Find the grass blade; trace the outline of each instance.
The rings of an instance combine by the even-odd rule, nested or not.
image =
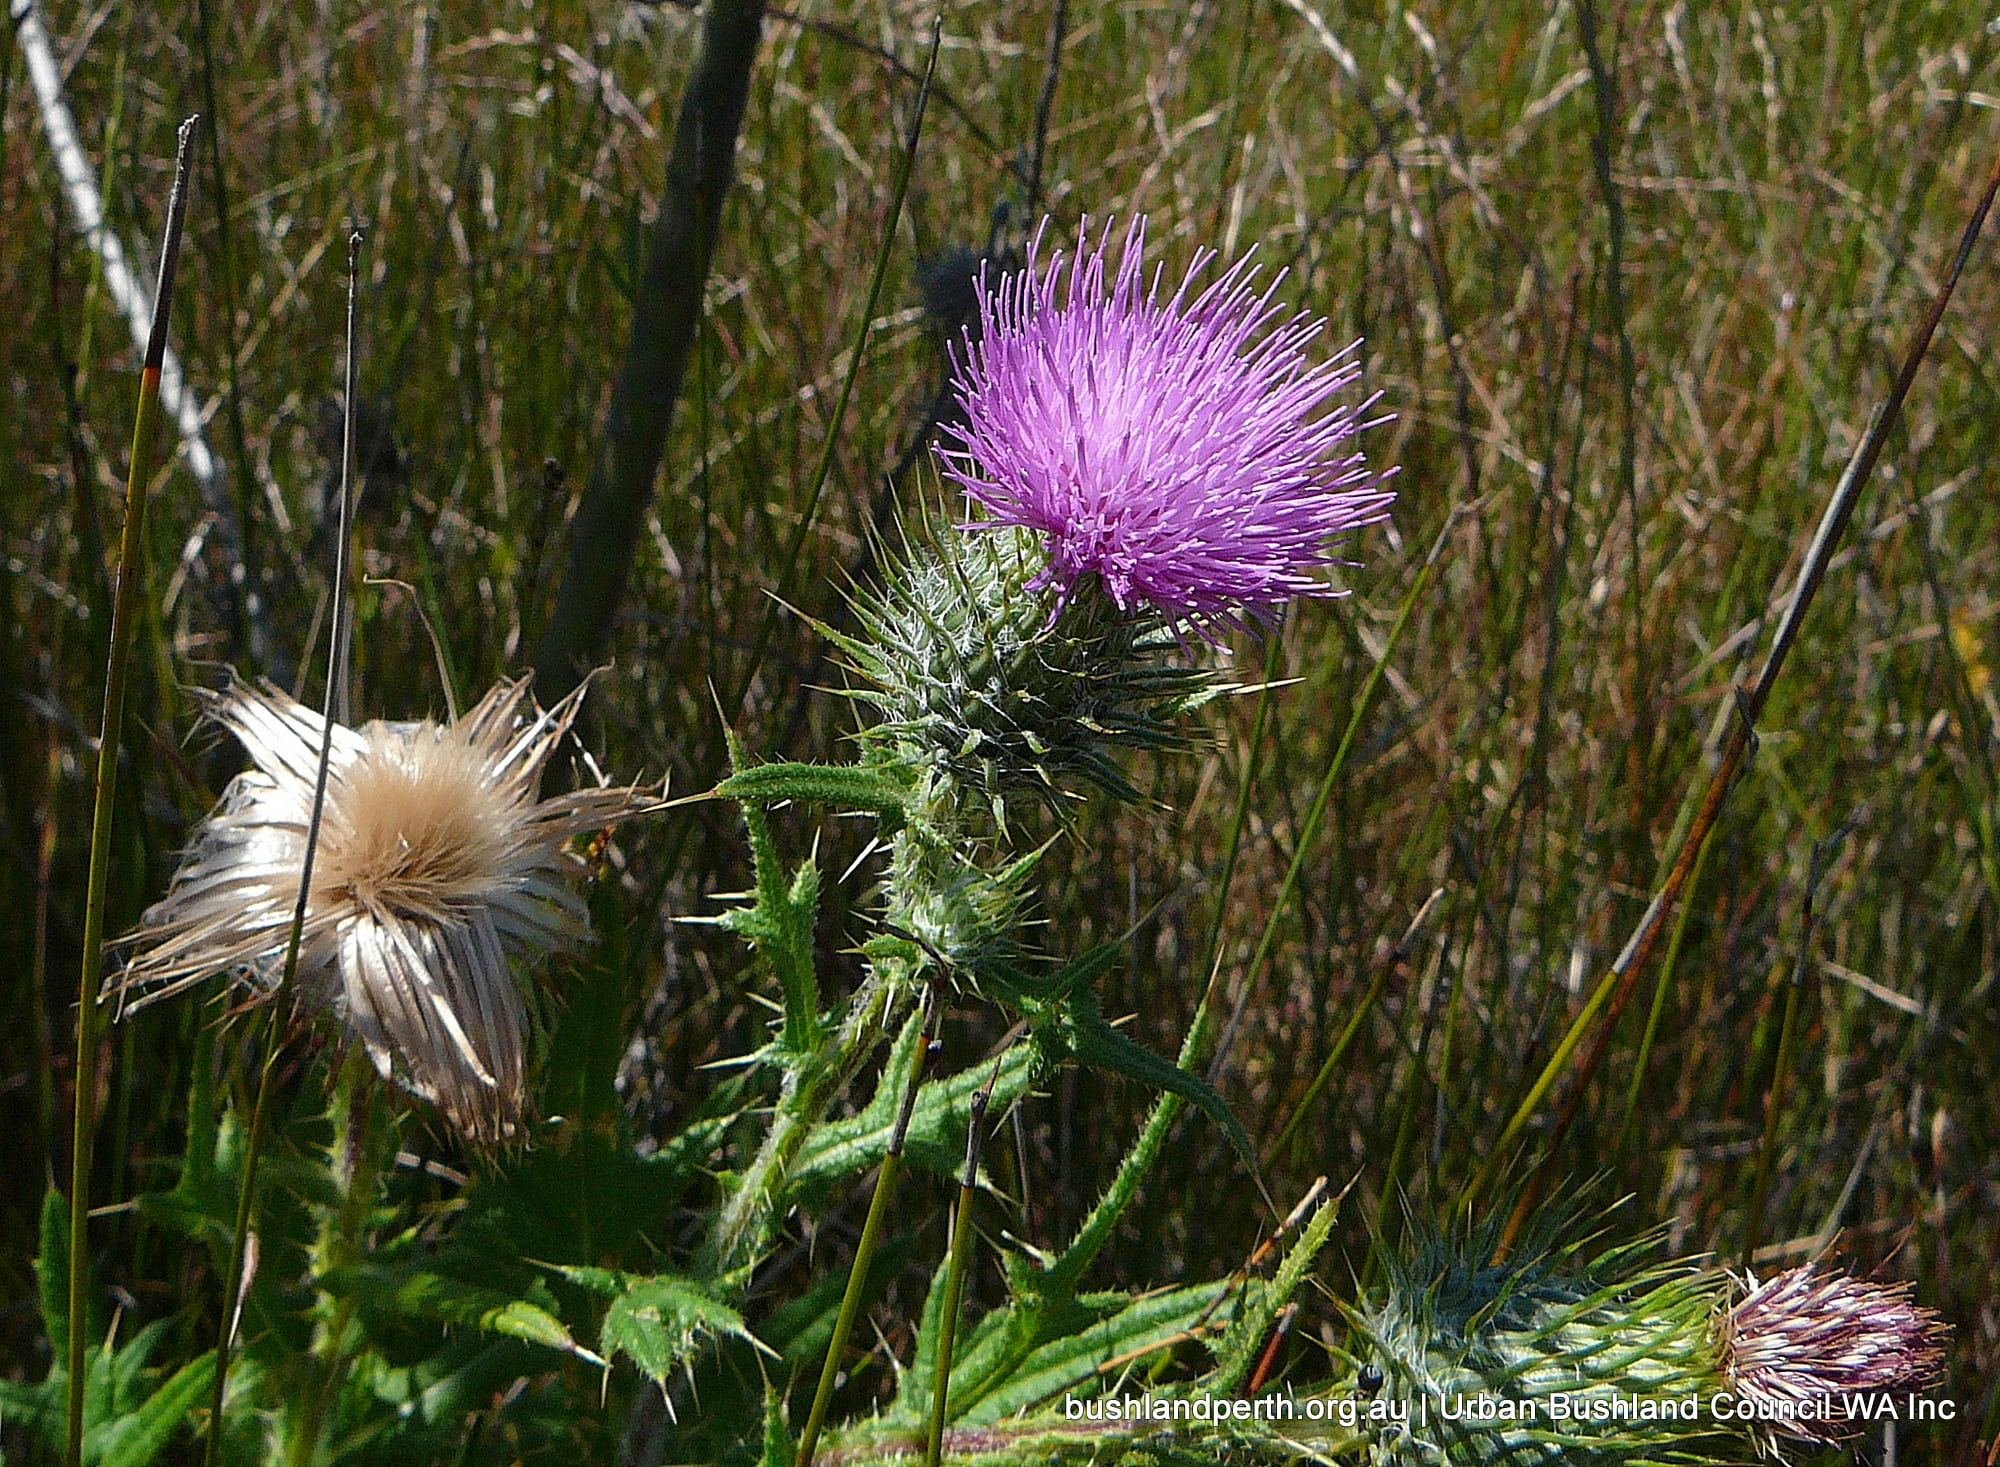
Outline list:
[[[162,244],[160,275],[143,364],[126,491],[126,512],[114,592],[93,805],[90,858],[76,1017],[67,1308],[69,1317],[66,1461],[72,1467],[82,1463],[85,1394],[87,1230],[97,1080],[96,1061],[102,1023],[99,1007],[105,910],[130,647],[143,571],[143,524],[159,411],[160,387],[197,119],[190,116],[179,128],[175,175]]]

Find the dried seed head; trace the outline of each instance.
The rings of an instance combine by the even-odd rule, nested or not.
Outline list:
[[[432,1102],[469,1138],[490,1143],[513,1131],[522,1103],[526,1008],[510,962],[545,955],[576,940],[587,921],[571,882],[583,869],[570,838],[658,807],[657,788],[589,788],[539,800],[539,775],[577,716],[582,687],[548,710],[523,716],[526,681],[501,683],[457,721],[334,725],[322,824],[300,943],[298,982],[303,1003],[331,1013],[364,1045],[380,1073]],[[269,995],[279,982],[302,869],[324,721],[277,689],[237,683],[206,698],[205,716],[234,733],[252,760],[199,829],[166,897],[144,914],[116,992],[148,1003],[222,971]]]
[[[1858,1432],[1866,1417],[1841,1408],[1842,1399],[1879,1392],[1916,1390],[1936,1380],[1941,1365],[1944,1328],[1936,1314],[1912,1303],[1908,1284],[1879,1284],[1836,1273],[1821,1274],[1809,1263],[1760,1283],[1746,1276],[1747,1293],[1725,1316],[1722,1334],[1724,1367],[1734,1396],[1751,1406],[1773,1434],[1815,1444],[1833,1443]]]

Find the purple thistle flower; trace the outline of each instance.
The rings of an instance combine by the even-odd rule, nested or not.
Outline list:
[[[1748,1291],[1727,1315],[1721,1337],[1726,1376],[1735,1395],[1752,1408],[1770,1432],[1811,1443],[1832,1443],[1857,1433],[1866,1420],[1842,1410],[1843,1399],[1877,1392],[1914,1390],[1935,1381],[1941,1361],[1944,1327],[1936,1314],[1913,1303],[1907,1284],[1877,1284],[1837,1273],[1822,1274],[1808,1263],[1760,1283],[1748,1278]]]
[[[1294,596],[1337,594],[1318,573],[1336,560],[1326,542],[1340,532],[1383,519],[1393,497],[1349,443],[1373,399],[1323,408],[1360,374],[1351,346],[1324,361],[1310,361],[1305,350],[1326,323],[1273,300],[1282,274],[1260,291],[1248,255],[1204,288],[1196,281],[1215,253],[1200,252],[1171,298],[1160,300],[1160,269],[1143,274],[1145,218],[1129,224],[1115,272],[1107,283],[1110,230],[1067,262],[1060,250],[1039,267],[1039,231],[1024,270],[980,287],[980,330],[954,358],[965,421],[944,428],[952,444],[940,451],[946,473],[999,522],[1023,525],[1043,535],[1051,562],[1044,578],[1068,597],[1090,572],[1122,610],[1141,602],[1202,627],[1271,614]]]

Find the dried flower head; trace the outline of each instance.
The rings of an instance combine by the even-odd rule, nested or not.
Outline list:
[[[1143,215],[1128,225],[1116,267],[1107,282],[1110,231],[1067,262],[1060,252],[1038,265],[1039,234],[1025,270],[980,287],[980,330],[956,361],[964,422],[945,423],[944,471],[999,521],[1027,526],[1046,537],[1050,579],[1067,597],[1091,573],[1121,609],[1140,602],[1204,628],[1272,611],[1294,596],[1333,594],[1319,573],[1333,561],[1328,538],[1385,517],[1392,496],[1350,443],[1370,402],[1327,406],[1359,374],[1350,349],[1314,363],[1306,351],[1325,323],[1274,300],[1281,275],[1259,291],[1256,267],[1246,255],[1204,288],[1197,281],[1214,254],[1201,252],[1170,299],[1160,299],[1160,271],[1145,276]]]
[[[297,982],[304,1005],[330,1012],[362,1042],[380,1073],[437,1104],[454,1126],[476,1141],[498,1140],[514,1129],[522,1101],[526,1007],[509,960],[546,954],[575,940],[586,926],[586,912],[571,883],[583,866],[571,838],[657,807],[658,789],[593,787],[539,800],[539,776],[579,711],[582,687],[546,711],[519,712],[528,692],[524,680],[499,684],[470,711],[449,724],[371,722],[355,730],[334,724],[321,829],[301,935]],[[325,724],[320,715],[276,689],[239,683],[205,696],[205,717],[234,733],[252,760],[198,830],[167,895],[142,917],[118,991],[151,1001],[222,971],[268,994],[278,985],[297,899]]]
[[[1809,1263],[1761,1283],[1746,1277],[1747,1293],[1727,1314],[1722,1331],[1724,1366],[1732,1393],[1774,1434],[1816,1444],[1833,1443],[1855,1434],[1865,1423],[1867,1414],[1845,1410],[1845,1399],[1878,1392],[1915,1390],[1935,1381],[1941,1364],[1943,1327],[1936,1314],[1912,1303],[1907,1284],[1879,1284],[1836,1273],[1821,1274]]]

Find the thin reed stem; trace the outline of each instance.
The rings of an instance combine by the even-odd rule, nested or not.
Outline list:
[[[841,427],[859,374],[886,276],[887,265],[909,188],[942,40],[942,11],[934,16],[926,66],[894,181],[870,280],[859,317],[848,365],[824,432],[820,455],[777,577],[736,694],[724,707],[740,710],[754,682],[775,630],[777,618],[792,596],[792,584],[801,552],[814,524],[824,486],[831,473]]]
[[[89,1188],[96,1118],[97,1054],[103,1024],[99,1006],[105,917],[129,660],[144,564],[143,527],[159,410],[161,380],[192,159],[196,117],[188,117],[179,128],[175,174],[162,244],[160,275],[142,369],[126,490],[126,512],[115,584],[106,667],[106,688],[98,745],[75,1039],[67,1301],[68,1316],[66,1458],[69,1467],[80,1467],[83,1451],[86,1361]]]
[[[362,237],[358,230],[349,235],[344,424],[339,515],[332,594],[330,646],[322,720],[322,734],[296,898],[279,985],[260,1010],[261,1027],[251,1038],[252,1050],[261,1054],[232,1227],[230,1264],[225,1278],[221,1329],[217,1346],[210,1427],[204,1450],[204,1467],[215,1467],[220,1458],[228,1377],[263,1130],[282,1036],[284,1009],[295,987],[300,946],[321,828],[330,764],[334,706],[344,698],[348,656],[347,581],[354,503],[355,411],[358,359],[357,340],[359,259]]]
[[[1369,987],[1355,1007],[1336,1042],[1265,1155],[1265,1166],[1274,1166],[1283,1155],[1287,1145],[1297,1134],[1312,1106],[1318,1099],[1336,1071],[1390,977],[1404,962],[1433,911],[1444,896],[1444,888],[1433,890],[1410,923],[1403,936],[1377,965]]]
[[[997,1058],[986,1086],[974,1095],[969,1108],[965,1162],[956,1206],[953,1212],[945,1290],[942,1306],[924,1458],[925,1467],[938,1467],[949,1406],[950,1386],[957,1325],[961,1309],[974,1232],[972,1214],[986,1111],[1000,1066]]]
[[[1757,1154],[1749,1204],[1745,1217],[1745,1236],[1740,1260],[1746,1269],[1752,1265],[1762,1239],[1763,1223],[1779,1140],[1779,1130],[1793,1065],[1801,996],[1806,985],[1818,916],[1818,888],[1832,854],[1862,817],[1858,809],[1837,832],[1814,845],[1809,864],[1797,951],[1787,985],[1771,1080],[1766,1094],[1764,1123]]]
[[[1694,906],[1691,899],[1681,904],[1660,970],[1644,1031],[1634,1059],[1633,1071],[1614,1150],[1622,1154],[1644,1088],[1648,1064]],[[1698,891],[1714,835],[1712,829],[1698,851],[1688,887],[1690,899]]]
[[[1257,981],[1275,945],[1277,933],[1310,855],[1334,790],[1385,672],[1464,510],[1462,506],[1451,512],[1404,598],[1379,656],[1356,696],[1343,734],[1326,766],[1313,801],[1297,833],[1291,858],[1242,981],[1246,990]],[[1211,1069],[1212,1082],[1227,1055],[1226,1045],[1219,1045]]]
[[[1891,433],[2000,188],[2000,157],[1996,157],[1947,273],[1910,342],[1889,395],[1879,407],[1825,508],[1759,674],[1738,696],[1735,717],[1696,814],[1668,872],[1629,939],[1506,1124],[1475,1177],[1461,1195],[1460,1206],[1468,1206],[1488,1187],[1506,1164],[1527,1125],[1585,1037],[1604,1015],[1597,1039],[1572,1080],[1568,1099],[1545,1145],[1544,1163],[1556,1155],[1608,1046],[1637,977],[1692,876],[1701,852],[1754,748],[1757,721],[1779,677],[1856,506]],[[1516,1216],[1531,1206],[1536,1188],[1524,1186]]]
[[[934,988],[927,993],[925,1018],[904,1079],[904,1087],[889,1147],[880,1168],[817,1387],[794,1459],[799,1467],[810,1467],[839,1373],[839,1364],[866,1291],[866,1283],[900,1167],[910,1120],[917,1099],[934,1033],[939,1006]]]

